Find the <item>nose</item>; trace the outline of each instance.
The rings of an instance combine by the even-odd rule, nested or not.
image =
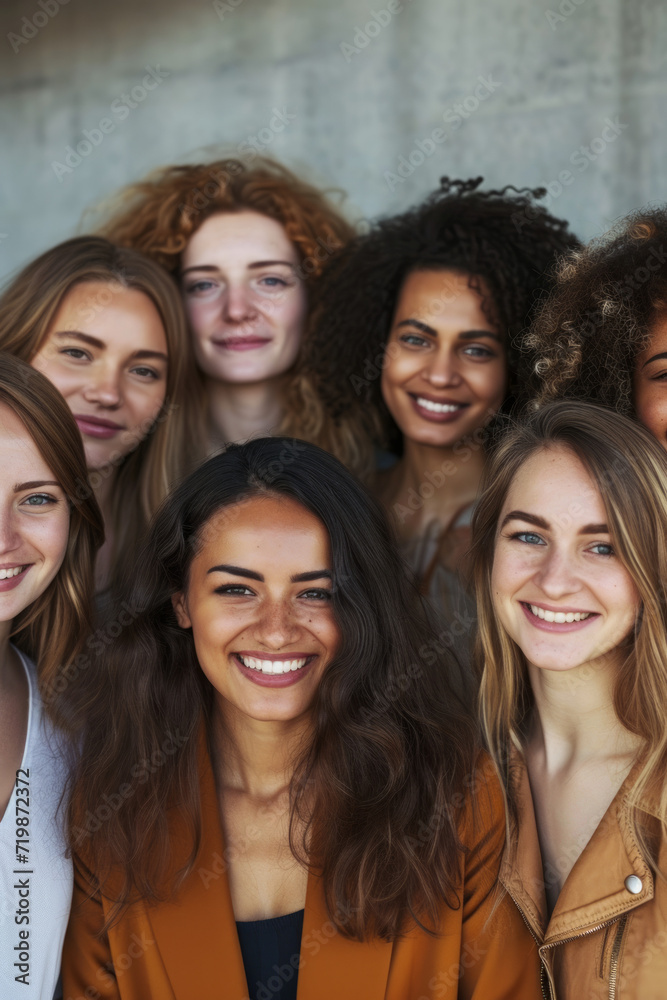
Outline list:
[[[0,510],[0,561],[5,557],[11,559],[12,554],[21,546],[21,539],[15,523],[15,518],[10,505],[6,510]]]
[[[257,314],[252,301],[252,295],[251,291],[244,282],[230,282],[223,297],[223,316],[226,321],[233,323],[239,323],[251,319]]]
[[[462,377],[459,371],[456,357],[443,344],[443,349],[436,352],[429,358],[422,373],[426,381],[435,388],[458,387],[462,381]]]
[[[535,582],[547,597],[556,600],[577,593],[581,588],[581,583],[572,556],[565,551],[554,546],[547,549],[534,578]]]
[[[288,600],[276,599],[268,599],[264,605],[255,632],[257,638],[268,651],[280,652],[297,639],[299,634],[299,628],[294,611]]]
[[[122,404],[121,374],[117,369],[109,365],[99,368],[91,377],[83,392],[83,395],[87,402],[96,403],[108,408],[117,408]]]

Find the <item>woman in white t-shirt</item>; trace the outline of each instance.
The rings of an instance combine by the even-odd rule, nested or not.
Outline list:
[[[103,538],[102,518],[91,491],[86,488],[86,466],[80,435],[65,400],[43,375],[12,356],[0,354],[0,577],[0,998],[52,998],[58,977],[61,949],[71,901],[72,873],[57,812],[66,777],[64,755],[68,730],[73,730],[72,694],[79,676],[89,664],[82,650],[90,629],[93,557]]]

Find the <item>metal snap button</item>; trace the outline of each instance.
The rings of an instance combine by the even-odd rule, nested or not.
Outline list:
[[[633,874],[627,877],[624,882],[625,887],[631,894],[637,894],[641,892],[643,887],[641,879]]]

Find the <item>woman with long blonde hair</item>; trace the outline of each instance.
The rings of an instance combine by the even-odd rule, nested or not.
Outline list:
[[[143,251],[169,272],[183,297],[197,362],[203,376],[208,420],[208,449],[214,452],[230,442],[241,442],[260,435],[282,433],[316,441],[335,451],[340,450],[328,437],[330,427],[321,404],[302,368],[301,360],[308,319],[317,301],[319,278],[327,261],[355,234],[335,204],[322,192],[270,158],[255,156],[248,161],[230,157],[207,163],[170,166],[127,188],[107,210],[110,216],[101,231],[116,243]]]
[[[86,482],[86,468],[80,435],[64,400],[46,378],[16,358],[0,353],[0,458],[4,472],[0,492],[0,994],[4,999],[52,997],[57,978],[72,893],[72,862],[66,855],[64,834],[55,819],[66,776],[61,752],[65,751],[63,730],[76,731],[72,683],[86,666],[85,642],[91,626],[91,602],[94,555],[103,537],[101,513],[91,492],[81,496],[80,485]]]
[[[510,809],[509,839],[502,880],[519,906],[541,949],[544,994],[572,1000],[588,997],[633,1000],[662,996],[667,975],[667,780],[667,608],[664,585],[667,574],[667,455],[647,430],[625,417],[592,404],[564,400],[543,406],[507,434],[491,457],[473,523],[473,565],[479,616],[478,659],[481,670],[481,720],[488,748],[502,777]]]
[[[72,239],[47,251],[24,268],[0,297],[0,348],[40,369],[65,396],[83,438],[90,481],[105,518],[106,543],[97,560],[97,590],[115,587],[130,568],[150,518],[170,487],[184,475],[202,447],[196,373],[181,304],[170,279],[155,263],[136,251],[119,248],[101,237],[85,236]],[[87,480],[78,486],[82,496],[91,488]]]

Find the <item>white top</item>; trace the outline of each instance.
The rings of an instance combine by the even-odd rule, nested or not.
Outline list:
[[[0,999],[5,1000],[51,1000],[58,979],[62,946],[72,898],[72,863],[65,856],[65,842],[61,825],[55,818],[66,775],[66,768],[58,753],[53,729],[44,715],[38,690],[36,668],[30,660],[19,652],[29,685],[29,717],[23,758],[15,786],[0,825]]]

